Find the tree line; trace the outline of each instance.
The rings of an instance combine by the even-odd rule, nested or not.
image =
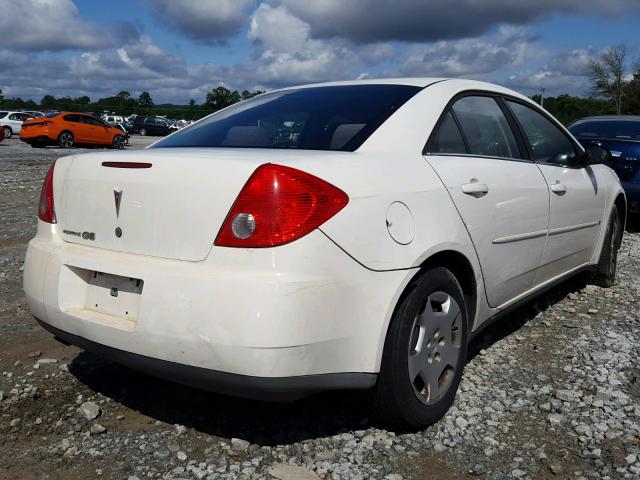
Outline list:
[[[46,95],[38,102],[31,99],[25,100],[21,98],[4,98],[0,89],[0,108],[17,110],[73,111],[100,114],[104,112],[113,113],[127,116],[132,114],[165,116],[172,118],[191,120],[196,120],[242,100],[246,100],[264,92],[260,90],[239,92],[220,86],[207,93],[204,103],[199,104],[192,98],[187,105],[165,104],[155,104],[149,92],[144,91],[137,97],[131,96],[130,92],[124,90],[115,95],[102,98],[92,102],[89,96],[83,96],[74,98],[66,96],[57,98],[52,95]]]
[[[591,61],[589,68],[592,84],[591,94],[587,97],[572,96],[567,94],[544,98],[544,107],[565,125],[585,116],[611,114],[625,114],[640,115],[640,64],[632,76],[626,69],[629,54],[627,46],[621,45],[606,50],[597,58]],[[239,92],[220,86],[207,93],[204,103],[199,104],[193,99],[186,105],[164,104],[156,105],[149,92],[144,91],[136,98],[131,96],[128,91],[121,91],[114,96],[105,97],[93,102],[87,95],[75,98],[46,95],[38,102],[17,98],[5,99],[0,89],[0,109],[77,111],[98,113],[109,112],[126,115],[137,114],[151,114],[189,120],[195,120],[233,104],[265,92],[260,90]],[[542,103],[541,94],[530,97],[538,103]]]

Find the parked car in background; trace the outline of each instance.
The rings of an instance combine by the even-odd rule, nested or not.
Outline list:
[[[584,118],[570,124],[568,128],[583,146],[594,145],[602,146],[611,151],[613,159],[611,166],[616,172],[627,195],[629,213],[640,214],[640,116],[615,115],[617,116],[596,116]]]
[[[31,115],[24,112],[12,111],[0,111],[0,126],[2,127],[5,138],[10,138],[14,134],[19,134],[22,128],[23,120],[26,118],[33,118]]]
[[[124,118],[122,116],[114,115],[102,115],[101,118],[108,123],[115,126],[116,125],[124,122]]]
[[[57,145],[66,148],[70,148],[77,144],[88,145],[107,145],[117,149],[124,148],[126,140],[125,133],[119,128],[111,126],[99,118],[82,113],[68,112],[60,112],[37,118],[33,118],[25,121],[20,136],[21,140],[29,144],[33,147],[43,147],[47,145]]]
[[[119,123],[115,125],[112,126],[114,126],[122,131],[125,137],[125,144],[129,145],[129,140],[130,136],[126,128],[123,123]]]
[[[462,376],[470,338],[502,313],[580,271],[591,271],[601,286],[612,286],[625,219],[625,194],[609,167],[610,152],[593,144],[584,149],[561,124],[523,95],[501,87],[474,81],[419,78],[345,82],[287,88],[229,107],[143,150],[64,157],[52,164],[43,184],[36,237],[29,243],[24,268],[24,289],[31,313],[58,338],[148,372],[212,390],[256,398],[293,398],[329,389],[371,389],[375,407],[382,416],[403,427],[423,427],[440,419],[454,400]]]
[[[133,124],[132,132],[142,135],[165,136],[174,131],[169,125],[166,119],[153,116],[137,116],[134,121]]]
[[[22,113],[28,114],[32,116],[33,117],[43,117],[46,115],[42,112],[38,111],[23,111]]]

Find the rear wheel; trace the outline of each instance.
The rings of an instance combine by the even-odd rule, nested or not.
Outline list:
[[[112,142],[112,148],[115,149],[124,149],[125,147],[125,140],[123,136],[121,135],[115,135]]]
[[[610,218],[607,227],[599,261],[596,271],[594,281],[598,285],[606,288],[614,286],[617,268],[617,258],[618,250],[620,246],[622,238],[622,223],[619,216],[617,207],[615,204],[611,211]]]
[[[410,293],[405,296],[393,317],[385,344],[380,374],[374,393],[374,406],[377,412],[384,420],[404,428],[423,428],[439,420],[453,403],[461,378],[467,352],[468,332],[467,314],[462,291],[457,280],[449,270],[441,267],[430,269],[412,283]]]
[[[140,135],[145,136],[147,135],[147,130],[145,128],[141,128],[139,131]]]
[[[67,131],[63,131],[59,136],[57,142],[60,147],[65,148],[69,148],[73,147],[74,143],[74,138],[72,133]]]
[[[12,135],[12,130],[10,127],[6,126],[3,127],[4,138],[10,138]]]

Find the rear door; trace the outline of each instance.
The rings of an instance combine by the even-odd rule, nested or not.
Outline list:
[[[95,144],[104,143],[103,138],[104,137],[103,132],[104,128],[102,122],[93,117],[87,115],[83,115],[82,119],[85,125],[85,130],[88,137],[88,143]]]
[[[525,292],[533,286],[537,270],[541,263],[547,231],[549,193],[543,176],[535,164],[525,158],[524,146],[514,133],[505,113],[505,108],[500,100],[489,95],[472,94],[456,99],[444,114],[430,139],[426,149],[426,158],[441,178],[457,208],[472,239],[480,261],[489,305],[497,307]]]
[[[14,134],[19,134],[22,128],[23,117],[22,113],[11,113],[7,118],[6,124],[10,126]]]
[[[63,116],[63,120],[65,125],[61,128],[71,131],[74,136],[75,143],[89,143],[89,138],[85,124],[82,121],[82,116],[78,114],[68,114]]]
[[[527,105],[508,99],[507,104],[517,120],[526,138],[533,159],[544,176],[550,192],[550,204],[549,235],[537,283],[541,283],[589,262],[594,252],[604,212],[606,192],[600,183],[592,166],[583,167],[578,164],[582,152],[570,137],[554,122],[544,114]]]

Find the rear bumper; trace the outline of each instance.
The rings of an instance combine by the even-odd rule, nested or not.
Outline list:
[[[343,373],[308,375],[293,377],[259,377],[234,374],[181,364],[144,356],[96,343],[87,339],[58,329],[36,318],[40,324],[62,342],[74,345],[142,372],[197,388],[223,394],[259,400],[283,401],[292,400],[323,391],[349,389],[370,389],[376,384],[377,374],[355,373]]]
[[[44,144],[48,144],[55,143],[55,139],[51,138],[47,135],[28,135],[30,136],[21,135],[19,139],[26,143],[31,144],[37,143]]]
[[[318,230],[300,240],[274,249],[247,249],[215,248],[204,262],[187,262],[114,252],[61,241],[54,225],[39,222],[37,236],[29,243],[24,270],[24,289],[31,312],[60,338],[83,347],[114,353],[117,360],[156,374],[199,386],[202,381],[209,389],[234,393],[243,383],[276,392],[291,387],[295,391],[311,392],[328,388],[362,388],[373,385],[373,374],[378,372],[388,323],[399,295],[415,271],[373,272],[359,265]],[[136,319],[124,319],[87,309],[87,278],[81,273],[95,271],[144,280]],[[296,376],[296,387],[284,379]],[[212,388],[218,382],[222,388]]]

